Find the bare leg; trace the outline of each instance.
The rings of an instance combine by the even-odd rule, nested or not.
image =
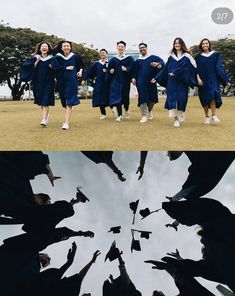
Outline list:
[[[211,101],[210,105],[212,113],[212,116],[216,114],[216,103],[214,99],[213,101]]]
[[[49,106],[42,106],[42,111],[43,119],[46,120],[48,119],[49,110]]]
[[[71,119],[72,111],[72,106],[68,106],[66,107],[65,118],[65,123],[69,124]]]
[[[207,118],[209,115],[209,108],[207,104],[205,107],[204,105],[204,109],[205,115]]]

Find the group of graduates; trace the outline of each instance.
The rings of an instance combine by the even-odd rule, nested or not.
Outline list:
[[[31,186],[30,181],[40,174],[46,175],[53,187],[55,181],[61,177],[54,176],[51,168],[48,156],[40,152],[0,152],[0,225],[20,224],[24,233],[10,238],[6,238],[0,248],[0,259],[1,263],[0,276],[1,293],[5,296],[27,295],[64,296],[79,296],[81,284],[90,268],[95,262],[101,251],[95,251],[89,262],[80,272],[69,277],[63,275],[73,263],[76,252],[76,243],[74,242],[68,252],[66,261],[60,268],[49,268],[44,271],[40,271],[49,265],[50,257],[42,251],[49,246],[72,237],[94,237],[94,233],[90,231],[84,231],[72,230],[66,227],[56,227],[62,220],[74,216],[76,204],[88,202],[88,198],[77,188],[76,197],[68,201],[63,200],[52,203],[50,197],[44,193],[34,194]],[[183,259],[178,251],[170,253],[159,261],[149,260],[144,262],[153,265],[154,269],[165,270],[172,276],[179,291],[179,296],[210,296],[214,295],[197,281],[194,277],[200,277],[226,285],[235,293],[235,280],[233,270],[235,262],[234,249],[234,216],[229,209],[216,200],[203,197],[218,184],[235,158],[235,152],[185,152],[191,163],[187,179],[179,192],[162,204],[162,208],[175,222],[165,225],[177,230],[180,224],[189,226],[200,225],[199,235],[203,246],[202,251],[202,259],[197,261],[189,259]],[[142,295],[128,275],[122,256],[123,252],[116,247],[116,243],[113,243],[105,258],[111,261],[118,260],[120,273],[119,277],[115,279],[111,276],[103,283],[103,296],[138,296]],[[98,151],[94,152],[82,152],[87,157],[96,163],[106,163],[122,182],[126,180],[112,160],[113,151],[105,152]],[[140,174],[139,179],[143,176],[147,152],[142,151],[140,157],[140,164],[136,172]],[[169,152],[168,154],[171,160],[176,160],[183,152]],[[166,295],[162,292],[155,290],[153,296]],[[133,250],[140,250],[134,246],[136,242],[133,237]],[[220,289],[229,292],[222,285]],[[91,296],[90,292],[82,296]],[[146,232],[142,237],[148,238]],[[111,229],[115,232],[121,229]]]
[[[47,42],[42,42],[37,45],[33,58],[22,65],[21,80],[27,82],[32,81],[35,103],[42,107],[42,120],[40,124],[44,127],[48,126],[49,107],[55,104],[54,92],[56,78],[56,89],[59,94],[62,105],[66,109],[65,120],[61,128],[68,131],[73,108],[80,103],[78,96],[78,78],[82,79],[83,86],[89,78],[94,81],[94,88],[92,102],[92,106],[100,108],[101,115],[100,120],[107,119],[106,107],[110,107],[117,122],[121,122],[124,118],[129,119],[130,91],[131,83],[137,87],[138,95],[138,103],[141,113],[141,124],[153,119],[153,107],[158,101],[157,83],[166,88],[167,96],[165,106],[169,111],[169,117],[174,118],[174,127],[179,127],[185,120],[184,114],[187,108],[189,87],[193,88],[198,85],[200,101],[205,113],[204,124],[216,123],[220,121],[216,114],[216,109],[222,105],[220,85],[229,87],[230,83],[222,62],[221,55],[212,49],[209,39],[203,39],[199,45],[199,52],[194,60],[181,37],[176,37],[170,55],[166,63],[160,57],[148,53],[148,46],[143,42],[139,44],[140,57],[135,61],[132,56],[126,55],[126,43],[122,41],[117,42],[117,55],[108,60],[108,52],[105,48],[100,50],[100,60],[95,62],[85,71],[81,55],[72,51],[72,43],[68,41],[62,41],[54,48]],[[123,117],[123,106],[125,113]],[[211,108],[211,115],[208,113]]]

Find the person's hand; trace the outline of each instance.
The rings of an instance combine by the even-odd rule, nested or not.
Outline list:
[[[70,265],[71,264],[73,263],[77,248],[77,246],[75,242],[74,243],[73,241],[72,246],[69,250],[67,256],[67,261]]]
[[[38,62],[41,58],[41,56],[39,54],[36,54],[35,57],[37,60]]]
[[[167,74],[172,77],[176,75],[175,74],[171,72],[172,73]]]
[[[121,66],[122,71],[127,72],[128,71],[126,67],[125,66]]]
[[[132,81],[132,83],[135,87],[136,85],[136,79],[133,78]]]
[[[117,176],[118,174],[118,179],[122,182],[126,181],[126,178],[123,177],[123,173],[120,171],[118,171]]]
[[[154,67],[161,68],[162,67],[160,63],[156,62],[151,62],[151,66]]]
[[[177,252],[170,252],[166,254],[177,259],[177,260],[181,260],[184,258],[181,257],[179,252],[177,248],[176,251]]]
[[[199,78],[197,78],[198,84],[199,86],[203,86],[203,81]]]
[[[82,76],[82,70],[81,70],[75,75],[79,78],[83,77]]]
[[[81,236],[92,238],[94,238],[95,234],[91,231],[84,231],[86,232],[81,232]]]
[[[139,173],[140,174],[138,178],[139,181],[142,177],[144,173],[144,169],[143,166],[139,166],[136,172],[137,175]]]
[[[162,262],[160,262],[152,260],[148,260],[143,262],[155,265],[151,267],[153,268],[151,269],[160,269],[160,266]]]
[[[165,226],[168,228],[174,228],[177,232],[178,230],[178,225],[177,225],[174,223],[170,224],[166,224]]]
[[[107,69],[105,68],[103,68],[103,72],[106,73],[107,71]]]
[[[114,74],[115,70],[116,69],[111,69],[110,72],[110,74]]]
[[[67,65],[66,70],[72,71],[74,68],[74,66],[68,66]]]
[[[84,79],[81,83],[82,87],[83,86],[87,83],[86,82]]]
[[[46,167],[48,171],[48,172],[47,176],[52,186],[54,187],[54,181],[60,179],[61,179],[61,177],[55,176],[54,175],[48,163],[46,166]]]
[[[151,81],[152,84],[156,84],[157,81],[154,77]]]
[[[74,205],[80,202],[79,197],[77,198],[72,198],[70,201],[71,204]]]
[[[92,261],[94,264],[97,258],[101,253],[98,249],[93,255]]]

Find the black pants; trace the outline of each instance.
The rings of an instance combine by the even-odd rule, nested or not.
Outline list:
[[[101,105],[100,107],[100,111],[102,115],[106,115],[106,110],[104,105]]]

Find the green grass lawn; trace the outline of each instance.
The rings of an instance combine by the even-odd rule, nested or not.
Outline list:
[[[11,102],[0,102],[0,128],[1,132],[0,143],[0,150],[93,150],[140,150],[144,149],[149,150],[235,150],[235,98],[224,98],[224,103],[222,107],[217,113],[222,122],[217,125],[204,126],[204,118],[203,111],[196,96],[189,100],[185,123],[179,128],[173,128],[173,119],[168,117],[168,112],[164,108],[164,99],[160,99],[160,103],[155,106],[154,119],[144,124],[139,124],[140,114],[136,99],[133,99],[130,109],[130,119],[117,123],[111,116],[110,110],[108,108],[108,119],[101,121],[98,109],[92,109],[90,100],[82,100],[81,105],[75,108],[69,130],[65,131],[61,130],[61,126],[64,120],[64,110],[61,106],[58,100],[55,107],[51,108],[50,115],[50,121],[47,128],[42,128],[39,124],[41,117],[41,111],[39,107],[30,102]]]

